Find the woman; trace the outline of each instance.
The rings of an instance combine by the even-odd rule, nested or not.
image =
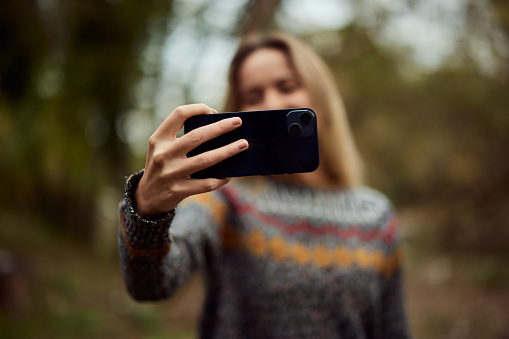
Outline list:
[[[199,131],[176,138],[185,120],[192,115],[217,112],[202,104],[182,106],[171,113],[150,139],[145,170],[131,176],[127,182],[125,198],[120,208],[121,222],[120,242],[121,264],[125,282],[131,295],[137,300],[154,300],[171,296],[197,269],[203,272],[207,293],[200,326],[202,338],[408,338],[403,303],[400,246],[392,206],[383,195],[361,185],[360,164],[340,98],[331,76],[318,56],[297,40],[281,33],[247,39],[242,42],[231,64],[225,111],[311,107],[317,112],[321,163],[316,172],[246,180],[217,179],[190,180],[191,174],[245,150],[250,146],[244,139],[205,154],[187,158],[186,153],[205,141],[237,128],[242,123],[239,118],[231,118],[203,127]]]

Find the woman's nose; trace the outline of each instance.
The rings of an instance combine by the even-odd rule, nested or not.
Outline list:
[[[286,101],[283,95],[274,90],[270,90],[265,93],[265,97],[263,103],[264,108],[262,109],[281,109],[288,108],[287,105]]]

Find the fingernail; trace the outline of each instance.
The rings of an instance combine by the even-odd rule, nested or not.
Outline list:
[[[243,121],[239,118],[233,118],[232,124],[235,126],[240,126],[242,122]]]
[[[248,148],[248,142],[245,140],[241,140],[240,142],[239,140],[238,147],[241,150]]]
[[[213,108],[211,108],[212,113],[218,113],[218,111]]]

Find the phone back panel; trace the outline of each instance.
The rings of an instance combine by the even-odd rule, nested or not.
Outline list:
[[[318,168],[319,162],[316,116],[312,109],[291,109],[209,114],[193,116],[186,121],[184,127],[185,133],[202,126],[227,118],[238,116],[242,119],[242,125],[235,130],[208,141],[199,146],[186,155],[190,157],[221,147],[241,139],[246,139],[249,144],[248,149],[215,165],[195,173],[190,177],[197,178],[215,178],[296,173],[311,172]],[[292,122],[289,117],[294,116],[296,111],[301,112],[309,112],[312,120],[306,125],[307,131],[304,136],[290,136],[289,126]]]

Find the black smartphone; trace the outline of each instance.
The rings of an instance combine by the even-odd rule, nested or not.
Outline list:
[[[319,160],[316,113],[311,109],[305,108],[240,112],[197,115],[186,120],[184,126],[184,134],[194,129],[223,119],[237,116],[242,119],[242,125],[238,128],[206,142],[189,152],[186,156],[191,157],[226,145],[240,139],[246,139],[249,144],[248,149],[236,155],[210,167],[199,171],[190,176],[195,179],[206,178],[217,178],[262,175],[272,175],[311,172],[317,169]]]

